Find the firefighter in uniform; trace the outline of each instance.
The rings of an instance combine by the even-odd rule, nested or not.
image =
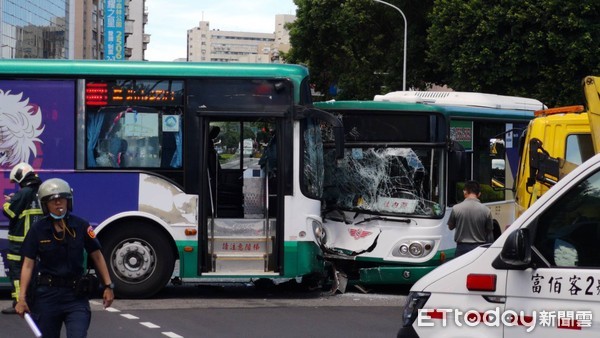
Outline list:
[[[44,338],[60,337],[61,328],[64,323],[68,337],[86,337],[91,318],[89,299],[93,292],[87,287],[80,287],[90,280],[84,273],[84,250],[87,252],[104,287],[103,296],[103,304],[105,308],[110,306],[114,298],[113,285],[99,243],[92,228],[86,220],[72,214],[73,198],[72,190],[67,182],[61,179],[54,178],[46,181],[39,187],[38,196],[45,217],[33,224],[25,239],[21,251],[23,262],[21,277],[21,287],[16,310],[23,317],[25,312],[29,312],[41,331]],[[31,282],[33,287],[27,292]]]
[[[1,311],[4,314],[16,314],[15,308],[20,287],[19,282],[22,260],[19,252],[26,234],[31,226],[37,219],[41,218],[42,212],[39,206],[36,194],[40,185],[42,182],[28,163],[19,163],[11,170],[9,178],[11,182],[19,184],[20,190],[6,197],[3,207],[3,212],[9,220],[9,226],[8,237],[9,243],[7,256],[9,275],[11,282],[11,296],[13,300],[12,306]]]

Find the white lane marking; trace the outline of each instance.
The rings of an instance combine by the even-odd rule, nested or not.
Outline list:
[[[96,301],[92,300],[90,300],[89,303],[93,305],[102,306],[103,306],[103,302]],[[103,309],[110,312],[119,312],[121,311],[117,309],[112,307],[108,307],[108,308]]]
[[[161,327],[157,325],[150,322],[140,322],[140,324],[149,328],[159,328]]]
[[[166,336],[170,338],[184,338],[184,337],[173,332],[162,332],[162,335]],[[156,328],[160,328],[160,326],[152,323],[150,322],[140,322],[140,324],[148,328],[152,329]],[[123,317],[127,319],[138,319],[140,318],[131,314],[119,314]],[[107,311],[115,313],[117,312],[121,312],[121,311],[115,308],[111,307],[104,309]],[[90,303],[95,305],[102,306],[102,302],[101,302],[90,300]]]
[[[138,319],[140,318],[131,314],[121,314],[122,317],[129,319]]]
[[[173,338],[184,338],[184,337],[177,334],[173,332],[162,332],[162,334],[168,337]]]

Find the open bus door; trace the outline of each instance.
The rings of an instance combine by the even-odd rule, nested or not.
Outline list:
[[[332,125],[336,140],[343,140],[343,129],[340,120],[328,113],[303,106],[295,105],[290,83],[285,80],[259,80],[251,82],[240,80],[238,86],[222,85],[215,92],[197,91],[188,95],[190,113],[195,121],[193,130],[188,130],[186,144],[197,156],[188,159],[197,163],[197,171],[188,174],[196,177],[199,197],[198,214],[198,276],[209,278],[243,278],[258,279],[303,277],[324,272],[324,263],[312,238],[305,229],[309,215],[319,215],[321,205],[314,200],[319,196],[305,196],[299,192],[294,196],[295,171],[300,171],[303,143],[306,137],[301,135],[305,120],[312,120],[317,126],[323,122]],[[323,158],[322,150],[312,149],[317,157]],[[344,149],[336,144],[336,150]]]
[[[273,118],[262,118],[234,121],[230,119],[220,120],[214,118],[205,120],[203,130],[208,131],[206,139],[206,173],[205,182],[206,238],[204,242],[208,259],[203,262],[205,272],[223,275],[260,275],[278,274],[281,269],[280,252],[281,246],[280,236],[283,232],[283,196],[286,195],[285,182],[289,180],[289,170],[284,170],[288,164],[283,156],[276,156],[290,145],[277,143],[277,134],[285,133],[287,128],[285,119]],[[243,143],[250,135],[253,141],[252,152]]]
[[[339,120],[328,113],[312,109],[307,109],[293,116],[269,117],[264,116],[252,118],[244,116],[240,119],[216,117],[206,118],[203,123],[206,151],[203,161],[206,175],[204,192],[205,228],[205,258],[202,262],[204,275],[250,276],[264,278],[273,278],[284,274],[284,240],[286,212],[285,197],[293,194],[294,151],[293,130],[295,121],[310,118],[331,125],[336,142],[336,154],[343,154],[343,128]],[[247,140],[251,137],[254,145],[251,155],[249,150],[244,151],[241,140]],[[230,145],[237,144],[237,148]]]
[[[283,262],[284,196],[292,194],[292,164],[293,144],[291,134],[293,127],[292,111],[294,98],[291,82],[284,79],[248,80],[195,79],[192,88],[212,88],[212,91],[200,90],[189,93],[188,103],[195,121],[194,126],[187,134],[192,136],[184,141],[197,156],[188,159],[197,163],[197,171],[188,174],[196,177],[199,197],[198,214],[198,277],[257,277],[274,278],[281,275]],[[277,138],[285,141],[275,143],[272,132],[277,134]],[[268,145],[271,151],[267,162],[265,156]]]

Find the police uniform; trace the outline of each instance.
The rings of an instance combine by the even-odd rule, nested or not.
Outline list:
[[[20,286],[19,281],[20,277],[22,260],[20,254],[20,250],[25,237],[31,225],[43,215],[36,196],[41,181],[32,171],[23,180],[20,184],[22,188],[13,195],[9,201],[4,203],[3,208],[3,212],[9,219],[9,225],[8,238],[9,242],[8,249],[7,258],[12,291],[13,305],[17,303]]]
[[[44,337],[58,337],[64,321],[68,337],[84,337],[90,324],[91,315],[88,297],[84,295],[77,295],[75,291],[75,285],[84,273],[84,248],[88,254],[101,249],[100,244],[88,222],[83,219],[72,214],[68,213],[63,219],[66,225],[66,231],[59,233],[55,231],[53,223],[55,220],[48,215],[33,225],[26,237],[21,250],[23,256],[36,261],[35,268],[36,276],[32,277],[33,288],[27,296],[31,295],[31,310],[32,316],[37,323]]]

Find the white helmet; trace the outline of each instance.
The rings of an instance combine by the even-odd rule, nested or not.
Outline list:
[[[23,162],[18,164],[11,170],[9,178],[11,182],[21,183],[22,181],[26,176],[29,172],[34,172],[34,170],[32,166],[27,163]]]
[[[49,213],[47,203],[52,200],[58,198],[67,198],[67,207],[68,211],[72,211],[73,207],[73,192],[68,183],[62,179],[56,178],[51,179],[47,180],[41,184],[38,190],[38,198],[44,215],[47,215]]]

